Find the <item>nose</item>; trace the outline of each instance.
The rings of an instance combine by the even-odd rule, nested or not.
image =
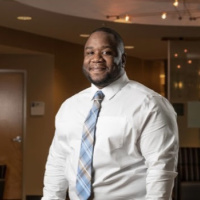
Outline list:
[[[95,62],[102,62],[103,60],[102,54],[100,52],[96,52],[93,56],[92,61]]]

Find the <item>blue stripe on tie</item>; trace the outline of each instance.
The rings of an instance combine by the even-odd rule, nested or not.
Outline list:
[[[93,153],[94,145],[94,140],[95,134],[96,124],[98,117],[99,112],[101,107],[101,103],[104,97],[104,95],[101,91],[97,91],[93,98],[94,100],[93,105],[85,121],[82,136],[82,140],[81,144],[79,161],[78,165],[77,178],[76,185],[77,195],[79,196],[80,200],[86,200],[90,197],[91,193],[91,181]]]

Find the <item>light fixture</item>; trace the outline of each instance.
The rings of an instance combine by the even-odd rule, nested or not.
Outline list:
[[[188,51],[188,49],[184,49],[184,53],[187,53]]]
[[[178,4],[178,0],[175,0],[173,4],[176,8],[177,7],[179,3]]]
[[[106,18],[108,19],[113,18],[114,20],[113,19],[114,22],[125,23],[132,23],[130,15],[121,16],[117,15],[107,15]]]
[[[177,68],[180,69],[181,67],[180,63],[178,66],[177,64]]]
[[[128,45],[124,46],[125,49],[134,49],[134,46]]]
[[[87,38],[91,35],[88,34],[80,34],[80,37]]]
[[[176,12],[178,16],[178,19],[181,20],[183,19],[183,16],[181,15],[184,15],[183,11],[188,14],[189,18],[190,21],[194,21],[200,18],[200,16],[195,17],[194,15],[193,17],[191,10],[190,10],[188,5],[185,1],[187,0],[183,0],[183,4],[182,7],[183,5],[183,10],[180,10],[177,8],[179,4],[178,0],[174,0],[173,5],[175,8]]]
[[[165,12],[163,12],[161,16],[162,19],[166,19],[167,17],[167,13]]]
[[[32,20],[32,17],[30,16],[18,16],[17,19],[20,20],[24,21],[28,21]]]
[[[187,60],[188,64],[192,64],[192,60],[188,60],[188,62]]]
[[[128,22],[130,21],[130,16],[128,15],[125,16],[125,21]]]

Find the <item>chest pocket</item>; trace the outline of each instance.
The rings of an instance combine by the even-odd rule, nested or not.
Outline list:
[[[96,135],[95,148],[96,150],[101,149],[101,151],[111,152],[122,147],[123,145],[125,132],[126,130],[126,118],[124,117],[108,117],[102,116],[98,118],[98,122],[96,128]]]

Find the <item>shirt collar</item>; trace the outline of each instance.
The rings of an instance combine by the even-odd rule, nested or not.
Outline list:
[[[105,99],[111,100],[110,99],[113,97],[127,84],[129,80],[125,72],[121,77],[112,83],[105,87],[100,90],[104,93],[105,97]],[[99,90],[101,89],[97,88],[94,84],[91,84],[91,100],[92,100],[95,93]]]

